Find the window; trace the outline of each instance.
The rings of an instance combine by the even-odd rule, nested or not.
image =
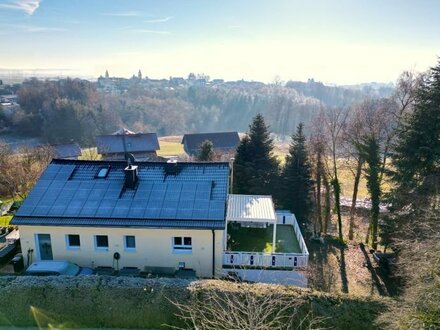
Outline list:
[[[136,243],[135,236],[124,236],[124,246],[125,250],[132,251],[134,251],[136,248]]]
[[[108,236],[106,235],[96,235],[95,238],[95,248],[99,250],[108,250],[109,244],[108,240]]]
[[[173,252],[178,253],[191,253],[192,251],[192,238],[190,237],[173,237]]]
[[[79,249],[80,247],[80,235],[74,234],[69,234],[67,235],[66,236],[66,240],[67,248],[70,249]]]
[[[109,172],[110,168],[109,166],[105,167],[102,167],[100,168],[95,176],[97,178],[106,178]]]

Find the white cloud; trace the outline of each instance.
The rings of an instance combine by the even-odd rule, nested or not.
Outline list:
[[[172,33],[169,31],[162,30],[158,30],[140,29],[134,29],[130,32],[137,33],[143,34],[141,33],[150,34],[155,34],[168,35]]]
[[[104,13],[101,15],[105,16],[109,16],[126,17],[134,17],[141,16],[141,14],[139,12],[135,11],[123,11],[121,12]]]
[[[169,21],[175,17],[171,16],[168,16],[166,17],[160,18],[147,20],[144,22],[149,23],[161,23]]]
[[[10,0],[6,2],[8,3],[0,4],[0,8],[10,9],[15,10],[19,10],[31,15],[38,9],[42,0]]]
[[[50,32],[62,32],[67,30],[63,28],[53,27],[42,26],[28,25],[13,24],[11,25],[6,25],[14,28],[19,29],[25,32],[31,33]]]

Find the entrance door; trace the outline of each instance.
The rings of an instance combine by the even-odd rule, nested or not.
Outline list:
[[[40,259],[41,260],[53,260],[53,258],[51,240],[50,234],[37,234],[37,241]]]

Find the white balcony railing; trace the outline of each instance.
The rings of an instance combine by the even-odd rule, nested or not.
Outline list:
[[[223,265],[232,266],[245,266],[269,268],[286,268],[291,269],[307,267],[309,254],[306,255],[297,253],[277,253],[255,252],[239,252],[225,251],[223,255]]]

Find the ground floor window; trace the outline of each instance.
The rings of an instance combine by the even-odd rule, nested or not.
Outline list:
[[[136,243],[135,236],[127,235],[128,236],[124,236],[124,248],[129,251],[134,251],[136,248]]]
[[[192,251],[192,238],[190,237],[173,237],[173,251],[179,253],[191,253]]]
[[[80,235],[76,234],[67,234],[66,237],[67,248],[70,249],[79,249],[80,247]]]
[[[108,250],[109,245],[108,236],[106,235],[96,235],[95,238],[95,248],[99,250]]]

